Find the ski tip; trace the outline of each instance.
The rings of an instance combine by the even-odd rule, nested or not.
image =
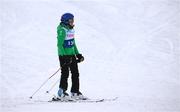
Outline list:
[[[115,97],[114,100],[117,100],[118,98],[119,97]]]
[[[105,99],[101,99],[101,100],[96,101],[96,103],[105,101]]]

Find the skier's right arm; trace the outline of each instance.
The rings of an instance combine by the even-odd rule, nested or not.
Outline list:
[[[64,29],[61,28],[57,30],[58,37],[57,35],[58,42],[57,47],[58,45],[58,51],[59,55],[63,56],[64,54],[65,56],[65,51],[63,46],[65,37],[66,34]]]

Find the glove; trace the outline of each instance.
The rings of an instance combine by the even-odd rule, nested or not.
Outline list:
[[[67,55],[63,56],[62,56],[64,61],[64,65],[68,65],[72,63],[72,57]]]
[[[84,61],[84,56],[83,58],[82,54],[78,54],[76,55],[77,59],[76,61],[79,63],[83,61]]]

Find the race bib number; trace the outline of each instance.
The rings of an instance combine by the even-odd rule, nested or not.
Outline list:
[[[70,48],[74,46],[74,39],[69,39],[71,40],[65,40],[64,43],[64,48]]]

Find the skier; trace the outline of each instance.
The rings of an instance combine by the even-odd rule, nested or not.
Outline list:
[[[74,28],[74,15],[70,13],[66,13],[61,16],[61,21],[57,28],[57,42],[59,59],[60,63],[61,71],[61,76],[58,93],[58,97],[65,97],[70,95],[66,92],[66,91],[68,87],[68,83],[69,71],[71,71],[72,76],[71,78],[72,82],[71,93],[71,97],[82,97],[82,93],[79,90],[79,74],[78,65],[77,63],[84,61],[84,57],[79,52],[75,42],[74,33],[75,33]]]

